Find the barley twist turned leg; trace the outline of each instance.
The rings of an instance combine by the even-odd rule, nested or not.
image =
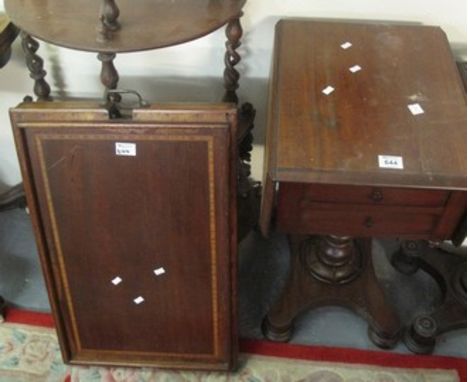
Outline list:
[[[251,172],[251,152],[253,148],[253,131],[256,112],[251,103],[244,103],[239,110],[238,134],[237,135],[239,155],[238,164],[238,203],[239,241],[257,224],[259,214],[260,194],[260,186],[250,178]],[[240,21],[241,13],[238,17],[231,20],[228,24],[226,30],[226,38],[227,36],[225,59],[224,81],[225,93],[223,98],[223,102],[229,102],[238,105],[239,101],[237,93],[239,86],[240,74],[236,67],[242,59],[237,50],[241,45],[240,41],[243,34],[243,30]]]
[[[226,33],[227,40],[226,45],[224,79],[224,84],[226,91],[222,102],[230,102],[238,104],[239,100],[236,92],[239,86],[240,73],[235,68],[241,60],[241,57],[237,50],[241,45],[240,39],[242,38],[243,30],[240,21],[242,14],[237,18],[233,19],[227,24]]]
[[[36,53],[39,47],[39,43],[35,40],[28,34],[24,32],[21,32],[22,47],[25,54],[27,66],[30,72],[30,76],[35,82],[33,90],[35,94],[39,100],[50,100],[50,85],[46,82],[45,77],[47,73],[44,69],[44,62],[42,58]]]

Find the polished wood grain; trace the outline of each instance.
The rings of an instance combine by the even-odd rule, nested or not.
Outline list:
[[[118,0],[116,3],[120,10],[119,21],[121,28],[113,33],[110,37],[103,40],[100,31],[100,1],[90,0],[79,1],[67,0],[7,0],[4,5],[8,15],[19,28],[40,39],[58,45],[81,50],[107,53],[132,52],[159,48],[178,44],[198,38],[216,30],[232,19],[238,17],[246,0],[187,0],[179,1],[163,0],[159,1],[149,0],[139,0],[137,5],[134,0]]]
[[[291,252],[291,271],[283,293],[264,319],[264,334],[271,340],[286,341],[291,338],[294,318],[306,310],[325,305],[340,305],[352,309],[368,321],[370,339],[383,349],[395,346],[400,336],[400,322],[392,307],[387,302],[372,265],[370,240],[360,238],[387,237],[441,241],[460,236],[457,228],[466,214],[466,95],[445,36],[439,28],[432,27],[288,19],[277,23],[268,116],[267,146],[265,152],[264,186],[260,226],[266,236],[272,224],[279,231],[289,235]],[[403,160],[403,169],[379,168],[379,155],[400,156]],[[425,113],[418,115],[411,114],[407,105],[419,103]],[[331,85],[335,90],[326,96],[322,91]],[[352,74],[349,69],[358,64],[362,70]],[[376,292],[373,296],[363,296],[363,290]],[[344,42],[353,44],[349,49],[341,49]]]
[[[352,204],[369,204],[431,207],[436,205],[445,206],[453,192],[462,192],[456,212],[438,212],[431,229],[425,233],[426,237],[435,240],[450,238],[450,230],[466,206],[466,153],[466,94],[444,33],[437,27],[347,23],[298,20],[282,20],[277,24],[273,65],[265,164],[265,196],[262,203],[261,229],[266,234],[269,229],[275,198],[270,196],[276,184],[280,183],[279,198],[295,203],[304,198],[318,201],[342,203],[335,206],[342,216],[353,210]],[[395,155],[403,157],[404,170],[379,169],[378,155]],[[406,107],[411,103],[419,103],[426,113],[414,117]],[[297,210],[281,209],[281,216],[294,216]],[[337,89],[327,97],[321,91],[329,85]],[[394,235],[392,229],[378,229],[379,235]],[[354,65],[360,65],[362,70],[353,74],[348,69]],[[348,41],[354,45],[345,50],[339,45]],[[406,234],[421,234],[422,225]],[[399,210],[388,210],[388,218]],[[436,216],[429,209],[425,215]],[[439,225],[446,222],[445,229]]]
[[[444,33],[440,28],[425,26],[403,26],[383,24],[362,24],[297,20],[283,20],[278,23],[275,58],[277,77],[273,78],[272,117],[269,125],[273,135],[269,158],[271,178],[275,181],[294,181],[338,184],[356,184],[466,189],[466,95]],[[377,155],[395,155],[403,157],[404,170],[387,170],[379,168]],[[418,102],[426,112],[414,117],[406,106]],[[326,97],[321,90],[330,85],[337,89]],[[350,73],[349,67],[360,64],[362,70],[354,74]],[[354,45],[345,51],[339,45],[348,41]]]
[[[134,111],[131,120],[110,121],[106,110],[92,104],[83,104],[38,103],[22,105],[11,111],[17,145],[41,258],[64,358],[68,363],[195,368],[226,370],[234,367],[236,355],[236,158],[235,131],[238,111],[227,105],[195,107],[170,105]],[[116,156],[115,142],[136,143],[136,156]],[[167,272],[158,278],[153,272],[162,266]],[[123,281],[115,287],[111,281],[118,276]],[[134,304],[134,298],[144,297],[144,303]]]
[[[387,304],[384,291],[380,286],[373,270],[372,243],[370,239],[360,240],[355,242],[349,238],[339,242],[339,247],[342,249],[347,247],[354,252],[358,251],[362,255],[354,265],[357,269],[359,277],[356,277],[356,269],[347,274],[348,278],[345,282],[325,282],[319,278],[312,277],[312,264],[317,263],[317,259],[312,257],[322,238],[316,237],[308,237],[292,235],[288,238],[291,252],[291,267],[285,287],[279,299],[271,308],[263,324],[263,328],[269,339],[280,341],[288,341],[292,335],[292,323],[297,315],[306,311],[332,304],[336,304],[352,310],[369,322],[369,334],[383,347],[394,345],[400,328],[399,318],[393,308]],[[331,270],[334,278],[339,279],[344,267]],[[378,340],[377,333],[381,336]],[[350,257],[346,253],[344,257]]]
[[[344,203],[378,205],[405,206],[443,207],[448,199],[450,192],[445,190],[423,190],[408,188],[403,189],[390,187],[362,186],[334,185],[314,184],[292,183],[285,183],[282,187],[281,193],[293,193],[287,198],[298,200],[301,204],[305,204],[310,201],[315,202]]]
[[[276,199],[276,228],[282,232],[304,234],[308,233],[323,234],[352,235],[362,237],[393,237],[427,239],[437,241],[451,239],[456,227],[463,215],[466,204],[466,193],[462,191],[436,190],[413,188],[402,188],[367,186],[355,186],[294,183],[284,182],[280,186]]]

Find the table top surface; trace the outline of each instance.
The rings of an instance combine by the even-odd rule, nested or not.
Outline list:
[[[446,37],[440,28],[416,25],[368,24],[303,20],[283,20],[278,23],[276,33],[273,74],[270,98],[267,158],[268,176],[274,181],[366,185],[386,185],[408,187],[466,189],[466,94]],[[335,88],[328,96],[322,92],[329,86]],[[348,42],[353,45],[345,49],[341,45]],[[357,64],[361,70],[350,72]],[[409,105],[414,105],[415,115],[410,110]],[[391,160],[378,156],[392,156]]]
[[[99,16],[101,1],[91,0],[5,0],[5,8],[10,18],[19,28],[40,39],[57,45],[80,50],[98,52],[130,52],[161,48],[186,42],[203,36],[212,32],[227,23],[230,19],[239,16],[246,0],[136,0],[116,0],[120,12],[119,21],[121,25],[121,29],[113,34],[112,39],[102,42],[98,32]]]

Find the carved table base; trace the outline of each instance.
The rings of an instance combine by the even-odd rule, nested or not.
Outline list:
[[[359,240],[354,240],[348,237],[337,237],[333,236],[318,237],[290,236],[291,258],[291,268],[289,278],[282,295],[275,305],[270,310],[263,323],[263,330],[266,337],[274,341],[287,341],[291,338],[294,318],[306,310],[328,305],[340,305],[356,312],[368,322],[370,339],[378,346],[384,348],[392,348],[397,342],[400,335],[400,324],[399,319],[391,306],[386,303],[385,295],[376,278],[372,262],[371,249],[371,239]]]
[[[457,329],[466,328],[467,305],[466,288],[466,270],[467,266],[466,257],[452,254],[439,248],[431,248],[427,242],[406,241],[401,244],[401,249],[392,256],[392,265],[402,273],[409,275],[414,273],[420,268],[431,275],[440,287],[442,294],[442,303],[432,312],[420,314],[413,320],[410,326],[406,331],[404,341],[410,351],[421,354],[428,354],[432,352],[436,343],[436,339],[440,334]]]

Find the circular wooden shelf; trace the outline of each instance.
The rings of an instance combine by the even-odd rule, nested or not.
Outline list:
[[[35,37],[53,44],[74,49],[96,52],[115,53],[140,51],[160,48],[179,44],[199,38],[210,33],[224,25],[231,19],[239,16],[246,0],[117,0],[116,2],[121,11],[119,20],[121,29],[113,33],[112,38],[102,42],[98,33],[100,1],[95,0],[5,0],[5,8],[8,15],[16,26]]]

